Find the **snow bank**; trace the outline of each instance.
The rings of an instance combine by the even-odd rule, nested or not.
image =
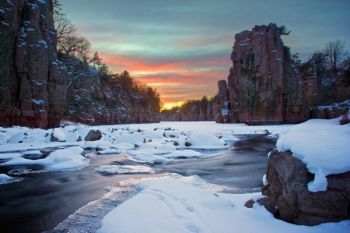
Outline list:
[[[309,191],[314,192],[323,191],[327,190],[327,180],[326,176],[332,174],[338,174],[350,171],[350,149],[349,145],[350,141],[350,125],[339,125],[340,118],[327,120],[314,119],[292,127],[287,134],[283,135],[277,142],[277,150],[281,152],[289,150],[292,151],[293,155],[303,161],[306,165],[309,171],[315,175],[314,181],[310,182],[308,186]]]
[[[124,165],[103,165],[96,168],[94,169],[104,174],[127,174],[146,173],[155,173],[155,171],[151,168],[146,166],[142,166]]]
[[[190,183],[190,179],[186,181],[172,177],[166,177],[143,181],[140,186],[141,191],[130,199],[124,202],[112,210],[103,218],[101,228],[96,232],[101,233],[108,233],[117,232],[130,233],[140,232],[147,233],[191,233],[195,232],[208,233],[251,233],[255,232],[272,233],[292,233],[296,232],[301,233],[326,233],[331,232],[344,233],[350,231],[350,221],[345,221],[338,223],[329,223],[311,227],[307,226],[300,226],[281,221],[274,218],[265,208],[255,204],[253,208],[249,209],[244,207],[244,203],[251,198],[254,199],[261,197],[261,194],[232,194],[214,193]]]

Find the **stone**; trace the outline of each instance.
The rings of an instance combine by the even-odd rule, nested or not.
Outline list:
[[[186,147],[189,147],[193,145],[191,143],[186,141],[185,144]]]
[[[52,1],[26,0],[14,0],[10,1],[0,1],[0,8],[7,10],[0,15],[1,24],[0,25],[0,69],[1,73],[0,78],[0,113],[0,126],[7,126],[19,125],[24,126],[45,128],[54,127],[58,127],[64,112],[66,85],[65,71],[57,59],[56,42],[57,44],[57,34],[54,26]]]
[[[86,136],[84,140],[87,141],[96,141],[101,139],[102,138],[102,134],[100,130],[90,130]]]
[[[279,27],[275,24],[256,26],[250,31],[244,31],[235,35],[235,41],[231,58],[233,64],[228,79],[228,87],[230,95],[231,111],[231,122],[243,122],[249,124],[265,124],[294,123],[304,121],[307,117],[303,104],[302,85],[295,65],[290,55],[289,48],[284,46],[281,36],[285,34],[283,27]]]
[[[269,211],[276,217],[291,223],[307,225],[316,225],[321,223],[338,221],[350,219],[350,172],[334,175],[327,176],[328,186],[326,192],[312,192],[308,191],[307,184],[312,180],[314,175],[309,173],[305,165],[302,161],[294,157],[291,152],[282,152],[272,151],[269,156],[266,177],[268,184],[262,188],[262,194],[266,197],[258,202],[264,205],[268,211]]]
[[[253,208],[255,201],[251,199],[247,201],[244,205],[245,207],[249,208]]]
[[[341,125],[349,124],[350,123],[349,114],[349,110],[347,110],[344,114],[342,118],[339,123]]]
[[[215,119],[217,123],[223,123],[230,122],[231,109],[231,105],[229,99],[229,91],[227,87],[227,83],[226,80],[222,80],[218,81],[218,90],[219,88],[218,96],[218,104],[217,109],[218,107],[219,111],[216,116],[216,119]]]

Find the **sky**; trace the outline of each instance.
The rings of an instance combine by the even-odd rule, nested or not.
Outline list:
[[[170,107],[189,99],[200,99],[203,95],[214,96],[217,92],[217,80],[226,79],[231,65],[230,56],[234,40],[234,35],[244,30],[249,30],[255,26],[273,22],[279,25],[284,25],[291,31],[290,35],[283,37],[285,44],[290,47],[293,53],[298,53],[305,60],[312,52],[323,49],[325,44],[329,41],[337,39],[344,40],[348,49],[350,45],[350,0],[170,0],[61,0],[64,11],[68,17],[76,26],[81,34],[88,38],[93,46],[93,51],[98,51],[104,62],[109,66],[111,71],[118,73],[127,70],[135,78],[157,89],[166,107]]]

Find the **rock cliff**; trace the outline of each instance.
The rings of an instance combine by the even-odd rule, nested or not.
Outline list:
[[[304,163],[298,159],[292,156],[291,152],[280,152],[272,151],[269,156],[266,178],[268,183],[263,187],[262,192],[267,197],[259,201],[276,217],[292,223],[308,225],[314,225],[330,221],[338,221],[346,219],[350,219],[350,172],[336,175],[331,175],[327,176],[328,185],[326,192],[309,192],[307,185],[313,178],[313,174],[309,173]]]
[[[217,113],[215,118],[216,122],[220,123],[224,123],[229,122],[231,121],[230,116],[231,118],[231,104],[229,100],[229,91],[228,89],[226,80],[221,80],[219,81],[218,82],[218,91],[219,89],[218,96],[217,107],[219,111]]]
[[[15,125],[19,125],[45,128],[58,126],[64,112],[66,84],[64,72],[60,67],[56,52],[56,32],[54,26],[52,1],[46,0],[8,0],[0,2],[0,80],[1,84],[0,91],[0,125],[6,126]]]
[[[306,119],[303,106],[302,87],[297,69],[295,67],[288,48],[284,46],[281,37],[282,35],[286,34],[283,27],[279,27],[274,24],[256,26],[250,31],[244,31],[236,35],[231,59],[233,63],[228,79],[228,87],[230,94],[230,99],[232,110],[232,115],[231,120],[234,122],[244,122],[250,124],[273,123],[282,123],[299,122]]]

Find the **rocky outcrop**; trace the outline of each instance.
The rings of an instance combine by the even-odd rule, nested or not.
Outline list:
[[[6,126],[17,125],[46,128],[58,126],[62,117],[64,111],[66,84],[64,72],[60,67],[56,54],[56,33],[53,20],[53,10],[52,1],[44,0],[9,0],[0,2],[0,83],[0,125]]]
[[[305,120],[307,116],[305,114],[302,95],[302,87],[300,83],[300,78],[292,59],[288,48],[284,46],[281,37],[282,35],[286,34],[283,27],[279,27],[274,24],[256,26],[250,31],[244,31],[236,35],[231,59],[233,63],[228,80],[228,86],[232,111],[232,116],[231,118],[233,122],[244,122],[250,124],[299,122]]]
[[[323,192],[308,192],[307,183],[314,179],[313,174],[309,173],[304,163],[293,156],[291,152],[280,152],[272,151],[269,156],[266,177],[268,184],[263,187],[262,192],[267,197],[259,201],[262,204],[276,217],[292,223],[308,225],[314,225],[331,221],[338,221],[346,219],[350,219],[350,172],[336,175],[331,175],[327,176],[328,184],[327,190]]]
[[[231,104],[229,100],[229,93],[226,80],[222,80],[218,81],[218,91],[219,89],[218,96],[218,105],[217,107],[219,110],[216,116],[216,122],[221,123],[223,123],[230,122],[231,112]]]

